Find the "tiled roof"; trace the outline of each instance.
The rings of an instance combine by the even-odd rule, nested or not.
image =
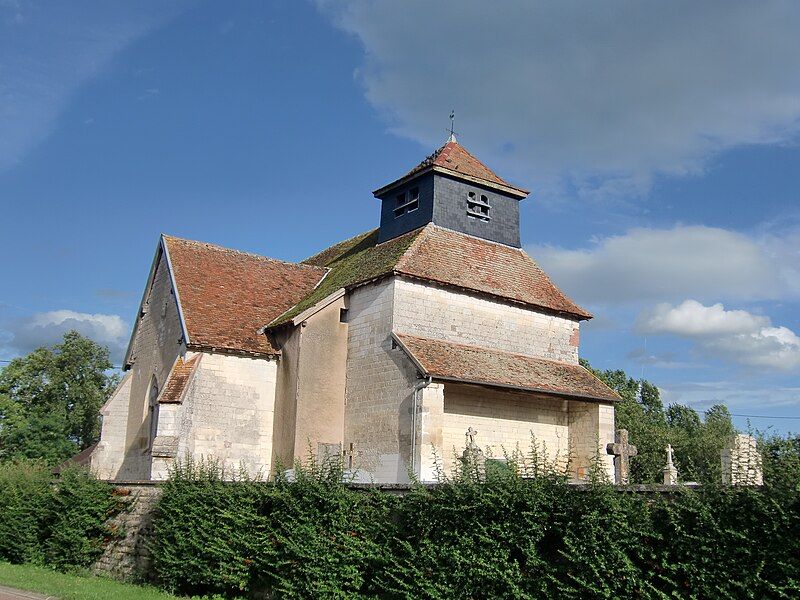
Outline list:
[[[295,306],[268,325],[272,327],[284,324],[302,312],[341,288],[347,288],[392,273],[396,264],[423,229],[418,229],[377,245],[378,230],[376,229],[338,244],[306,260],[305,264],[328,267],[330,271],[317,288]]]
[[[95,442],[85,449],[56,466],[52,471],[53,475],[58,475],[65,469],[73,467],[86,467],[91,466],[91,460],[93,452],[97,447],[99,442]]]
[[[508,352],[397,333],[392,334],[405,351],[423,370],[425,375],[440,379],[513,388],[550,394],[605,401],[620,401],[619,395],[582,366],[558,361],[546,360]]]
[[[523,250],[484,240],[429,224],[424,227],[377,245],[377,229],[353,238],[330,248],[304,261],[308,264],[331,268],[330,273],[312,293],[269,325],[276,326],[284,323],[340,288],[347,288],[385,275],[396,274],[480,293],[521,304],[541,308],[580,319],[589,319],[591,315],[564,295],[534,261]]]
[[[395,271],[400,274],[483,293],[519,303],[543,308],[584,319],[591,318],[591,314],[577,305],[558,289],[539,266],[524,250],[485,240],[428,224],[412,246],[396,264]]]
[[[401,182],[430,169],[441,170],[450,173],[480,180],[489,184],[506,188],[515,193],[523,196],[527,195],[528,191],[509,183],[496,174],[456,141],[450,140],[398,180],[376,191],[376,193],[386,190]]]
[[[165,385],[158,398],[158,403],[178,403],[182,401],[184,392],[186,390],[197,365],[202,355],[198,354],[188,360],[184,360],[184,357],[178,357],[174,363]]]
[[[204,243],[165,236],[164,237],[191,347],[260,355],[278,354],[279,350],[259,329],[308,296],[327,272],[324,268],[307,264],[292,264]]]

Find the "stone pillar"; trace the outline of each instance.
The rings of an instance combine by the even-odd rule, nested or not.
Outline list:
[[[729,485],[763,485],[762,457],[758,451],[756,438],[747,434],[736,434],[729,442],[725,449],[721,450],[722,478],[723,483]]]
[[[615,440],[614,421],[614,406],[610,404],[569,400],[569,439],[571,475],[579,479],[588,479],[593,463],[598,463],[600,474],[611,482],[615,481],[615,473],[612,455],[608,455],[606,449],[608,444],[613,444]]]
[[[438,474],[443,467],[443,434],[444,412],[444,385],[439,383],[432,383],[418,391],[418,397],[416,429],[415,433],[417,442],[415,468],[417,478],[423,482],[436,482]]]

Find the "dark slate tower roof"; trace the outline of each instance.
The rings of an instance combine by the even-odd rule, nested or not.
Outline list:
[[[379,242],[384,242],[431,223],[459,232],[515,247],[520,247],[518,202],[528,195],[528,191],[504,180],[451,137],[446,143],[403,176],[373,192],[382,202]]]

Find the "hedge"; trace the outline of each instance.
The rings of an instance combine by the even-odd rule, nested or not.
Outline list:
[[[45,564],[61,570],[68,570],[89,566],[100,556],[104,543],[115,533],[108,529],[106,521],[123,507],[115,498],[112,486],[94,479],[86,470],[77,467],[64,469],[55,482],[51,467],[36,461],[0,463],[0,559],[12,563]]]
[[[577,487],[553,475],[526,480],[512,473],[497,473],[482,483],[462,479],[431,487],[417,486],[404,496],[353,489],[341,484],[340,473],[298,472],[297,481],[270,484],[245,479],[225,484],[214,467],[190,465],[178,469],[166,485],[157,511],[152,549],[154,573],[161,586],[178,593],[256,594],[278,598],[629,598],[796,598],[800,593],[800,496],[795,489],[704,487],[700,492],[682,488],[673,493],[635,493],[601,484]]]

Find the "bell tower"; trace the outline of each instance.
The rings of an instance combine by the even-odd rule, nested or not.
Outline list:
[[[519,218],[519,201],[528,196],[528,191],[510,184],[498,176],[457,142],[452,132],[447,142],[404,176],[373,192],[374,196],[382,201],[379,243],[431,223],[453,230],[515,247],[520,247]]]

